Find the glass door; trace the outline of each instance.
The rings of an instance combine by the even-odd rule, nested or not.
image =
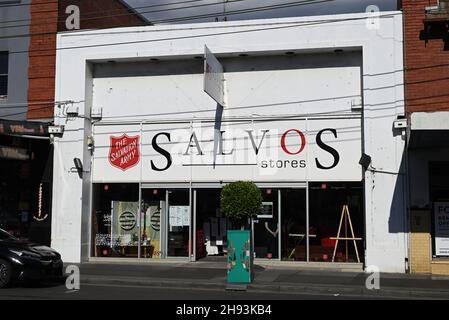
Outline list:
[[[253,220],[254,249],[256,258],[269,259],[279,259],[279,241],[280,237],[279,220],[279,194],[278,189],[266,188],[268,189],[261,189],[263,198],[262,209],[257,218]]]
[[[232,229],[231,222],[224,214],[220,207],[220,199],[221,189],[217,188],[205,189],[197,189],[194,191],[196,195],[194,197],[196,202],[195,207],[196,213],[196,254],[195,258],[198,259],[209,257],[209,259],[220,259],[221,256],[223,260],[227,250],[227,230]]]
[[[162,234],[161,230],[162,226],[162,222],[165,216],[166,204],[166,189],[142,189],[141,194],[141,204],[140,227],[140,257],[150,259],[160,259],[163,255]]]
[[[281,189],[281,196],[281,259],[289,261],[307,261],[307,224],[307,214],[306,189]],[[317,236],[311,229],[310,229],[309,235],[309,239]]]
[[[189,241],[191,234],[190,230],[191,220],[190,193],[190,189],[172,189],[167,191],[167,201],[168,205],[167,209],[168,217],[166,233],[167,231],[167,257],[189,257],[189,252],[191,252],[191,248],[189,248],[191,241]]]

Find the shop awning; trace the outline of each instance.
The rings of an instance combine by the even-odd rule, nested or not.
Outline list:
[[[0,135],[6,135],[29,136],[49,136],[48,131],[49,123],[29,121],[16,121],[6,120],[0,119]]]
[[[449,147],[449,111],[445,111],[441,112],[416,112],[411,114],[409,136],[409,149],[424,148],[428,148]]]

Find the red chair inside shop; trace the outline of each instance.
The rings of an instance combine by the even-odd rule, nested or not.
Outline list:
[[[329,228],[323,227],[325,228],[320,228],[320,232],[321,236],[320,242],[322,251],[322,255],[321,259],[324,261],[331,261],[334,248],[335,248],[336,241],[335,239],[331,239],[332,237],[336,237],[338,230],[333,227],[327,227]],[[342,252],[341,252],[340,248],[338,248],[336,254],[336,260],[341,260],[342,256]]]
[[[334,239],[329,238],[331,237],[321,238],[321,246],[324,248],[334,248],[336,243],[336,240]]]

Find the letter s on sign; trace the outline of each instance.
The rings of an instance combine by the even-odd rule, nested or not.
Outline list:
[[[326,144],[322,141],[322,134],[327,131],[329,131],[333,134],[336,139],[337,137],[337,133],[336,129],[328,128],[319,131],[316,137],[316,142],[319,147],[324,150],[328,152],[333,156],[334,160],[333,164],[330,166],[323,166],[316,157],[315,159],[316,165],[318,169],[328,170],[334,168],[339,163],[340,157],[338,151]]]
[[[281,146],[285,153],[289,154],[290,155],[296,155],[300,153],[304,150],[306,143],[305,135],[299,130],[295,129],[290,129],[283,134],[281,140]],[[285,141],[286,140],[286,136],[291,132],[295,132],[299,135],[300,139],[301,145],[298,151],[296,152],[291,152],[287,149]]]
[[[160,168],[156,167],[152,159],[151,162],[151,168],[156,171],[164,171],[168,169],[172,164],[172,158],[170,153],[166,150],[162,148],[157,144],[157,138],[162,135],[166,137],[170,143],[171,140],[170,133],[162,132],[163,133],[159,133],[153,137],[152,141],[152,145],[155,151],[159,153],[166,158],[167,162],[166,166],[164,168]]]

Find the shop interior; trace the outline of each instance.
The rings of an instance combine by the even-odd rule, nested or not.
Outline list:
[[[0,227],[18,238],[44,245],[50,245],[51,233],[51,204],[52,182],[52,150],[48,141],[40,139],[31,139],[4,135],[0,135]]]
[[[449,202],[449,161],[433,161],[429,163],[429,192],[430,200],[432,204],[438,202]],[[436,249],[437,245],[436,241],[437,237],[444,238],[444,233],[440,231],[444,229],[440,226],[438,227],[439,231],[436,231],[435,220],[435,211],[433,208],[432,213],[431,221],[432,247],[432,254],[433,258],[441,258],[445,259],[449,258],[449,256],[445,256],[437,255]]]

